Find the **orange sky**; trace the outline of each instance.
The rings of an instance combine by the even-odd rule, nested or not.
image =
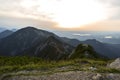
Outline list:
[[[105,20],[103,21],[97,22],[95,23],[82,26],[81,26],[77,28],[63,28],[57,27],[57,24],[53,25],[55,27],[50,27],[56,30],[63,30],[64,31],[65,30],[70,31],[74,30],[75,31],[120,31],[120,20]],[[39,27],[38,26],[38,28],[39,28]]]

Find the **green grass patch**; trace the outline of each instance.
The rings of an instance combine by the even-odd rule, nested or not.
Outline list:
[[[18,56],[16,57],[0,57],[0,74],[2,74],[12,72],[16,72],[25,70],[28,71],[37,70],[43,72],[47,71],[50,72],[48,71],[53,72],[58,72],[73,71],[90,71],[89,67],[90,69],[90,67],[94,67],[98,69],[95,71],[100,72],[119,72],[118,70],[106,68],[107,64],[111,62],[112,60],[96,59],[89,59],[85,58],[79,59],[74,59],[66,60],[54,61],[44,60],[38,57],[34,57],[22,56]]]

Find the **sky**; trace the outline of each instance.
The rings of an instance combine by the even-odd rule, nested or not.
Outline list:
[[[120,0],[0,0],[0,27],[13,28],[20,28],[28,26],[33,26],[39,28],[51,30],[70,30],[81,31],[79,30],[86,31],[120,31]]]

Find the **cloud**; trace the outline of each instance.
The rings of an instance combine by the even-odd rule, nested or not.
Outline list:
[[[120,31],[120,20],[105,20],[103,21],[102,21],[91,24],[83,26],[82,29],[82,30],[86,31],[84,30],[91,31]],[[78,30],[79,30],[79,29],[78,28]]]
[[[25,8],[25,6],[21,6],[23,5],[20,3],[24,3],[22,2],[27,0],[9,0],[3,1],[5,0],[0,0],[0,15],[11,16],[18,17],[27,18],[25,17],[29,18],[33,18],[38,19],[48,20],[50,18],[44,14],[42,13],[44,12],[39,12],[37,11],[38,7],[41,7],[36,5],[34,6],[29,6],[29,8]],[[29,5],[29,3],[27,4],[26,2],[26,5]]]
[[[39,26],[41,28],[49,28],[47,29],[51,28],[50,29],[54,28],[55,25],[58,25],[56,23],[51,21],[49,17],[43,12],[41,10],[41,12],[37,10],[40,6],[41,5],[37,5],[38,3],[36,2],[40,0],[33,1],[35,2],[35,5],[27,7],[23,6],[24,5],[26,5],[24,4],[23,5],[20,3],[23,3],[23,1],[25,1],[29,2],[30,0],[0,0],[0,26],[7,26],[8,28],[15,27],[19,27],[19,28],[27,26]],[[26,4],[27,5],[28,4],[29,6],[29,3],[27,3]]]
[[[28,26],[32,26],[40,28],[49,29],[55,28],[53,27],[57,25],[55,22],[49,21],[39,20],[27,18],[20,18],[5,16],[0,16],[0,26],[2,27],[13,28],[17,27],[15,28],[20,28]]]
[[[72,35],[84,37],[89,36],[91,36],[91,34],[80,34],[76,33]]]
[[[3,26],[15,27],[14,26],[22,27],[30,25],[35,26],[40,26],[42,28],[48,28],[52,29],[58,24],[56,23],[52,21],[51,22],[51,17],[49,17],[53,14],[51,13],[47,13],[43,10],[42,9],[41,5],[44,6],[42,3],[39,2],[44,1],[49,1],[47,0],[0,0],[0,25]],[[90,28],[92,29],[96,29],[96,30],[103,28],[102,29],[108,29],[103,27],[102,26],[104,26],[110,27],[111,31],[112,30],[111,25],[112,27],[117,26],[119,26],[120,24],[118,24],[120,19],[120,0],[97,0],[98,1],[100,2],[108,8],[106,9],[110,10],[109,13],[110,15],[111,13],[111,15],[108,21],[102,22],[102,25],[101,22],[97,24],[93,24],[94,28]],[[48,7],[53,5],[44,2],[47,6]],[[62,0],[56,0],[60,2]],[[50,10],[46,8],[45,10],[49,10],[48,11]],[[56,9],[54,10],[52,11],[54,11],[58,10]],[[28,5],[30,4],[32,3],[32,5]],[[54,8],[49,9],[51,10]],[[115,22],[113,21],[118,20]],[[56,27],[58,30],[59,28]],[[57,5],[57,3],[54,4]],[[98,26],[97,28],[95,27]],[[93,0],[95,1],[97,1],[95,0]],[[112,20],[112,24],[111,22]],[[61,13],[60,14],[61,16]],[[43,26],[45,27],[42,27]]]
[[[120,0],[97,0],[105,4],[116,6],[120,6],[119,3],[120,5]]]
[[[110,18],[110,19],[115,20],[116,20],[120,19],[120,0],[97,0],[101,2],[108,7],[111,11],[111,13],[113,13],[111,17]]]
[[[106,36],[103,38],[108,39],[112,39],[114,37],[110,36]]]

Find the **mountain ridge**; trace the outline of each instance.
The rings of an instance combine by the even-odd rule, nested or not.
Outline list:
[[[50,43],[54,42],[54,44],[57,44],[57,48],[61,51],[62,51],[61,48],[63,48],[63,54],[64,52],[64,51],[70,54],[75,47],[80,44],[87,44],[92,46],[98,54],[105,56],[109,58],[115,58],[120,57],[120,54],[117,52],[120,52],[120,47],[119,47],[120,45],[118,44],[116,45],[104,43],[98,41],[94,39],[90,39],[85,41],[80,41],[76,39],[71,39],[64,37],[60,37],[53,33],[45,30],[41,30],[33,27],[28,26],[30,27],[26,27],[19,30],[4,38],[0,40],[0,55],[5,56],[18,56],[26,54],[24,53],[30,52],[29,55],[33,55],[38,54],[41,52],[35,53],[35,52],[38,47],[40,47],[39,49],[44,45],[45,47],[45,44],[50,47],[54,48],[55,50],[52,51],[55,51],[56,49],[56,46],[52,47],[52,46],[45,43],[51,42]],[[64,49],[66,48],[68,47],[69,49]],[[49,48],[44,47],[47,49]],[[61,47],[58,46],[60,45]],[[67,47],[65,47],[66,45]],[[25,52],[26,50],[27,52]],[[32,52],[34,53],[31,53]]]
[[[0,39],[4,38],[12,34],[14,32],[10,30],[5,30],[6,31],[2,31],[0,34]]]
[[[67,51],[71,51],[70,49],[74,48],[73,47],[62,41],[62,39],[58,36],[51,32],[50,32],[43,30],[38,29],[31,27],[25,27],[27,28],[23,28],[15,32],[11,35],[5,38],[0,41],[0,54],[6,56],[19,56],[24,55],[28,52],[25,51],[28,51],[29,52],[28,55],[37,56],[35,55],[39,56],[40,55],[42,58],[43,53],[45,49],[44,49],[41,51],[40,51],[37,52],[38,47],[39,47],[39,51],[41,49],[41,47],[45,46],[45,43],[47,46],[44,48],[49,49],[46,47],[55,48],[52,50],[51,51],[55,52],[53,51],[58,51],[54,53],[56,54],[56,53],[60,54],[62,52],[66,52],[68,53],[64,47],[65,46],[70,46],[67,48],[71,48]],[[51,45],[47,45],[47,42],[48,43],[52,43],[52,42],[58,45],[51,46]],[[55,50],[57,49],[60,51]],[[42,55],[39,54],[40,52]],[[60,49],[63,48],[63,50]],[[30,52],[32,52],[33,50],[33,53]],[[53,52],[52,54],[54,54]]]

